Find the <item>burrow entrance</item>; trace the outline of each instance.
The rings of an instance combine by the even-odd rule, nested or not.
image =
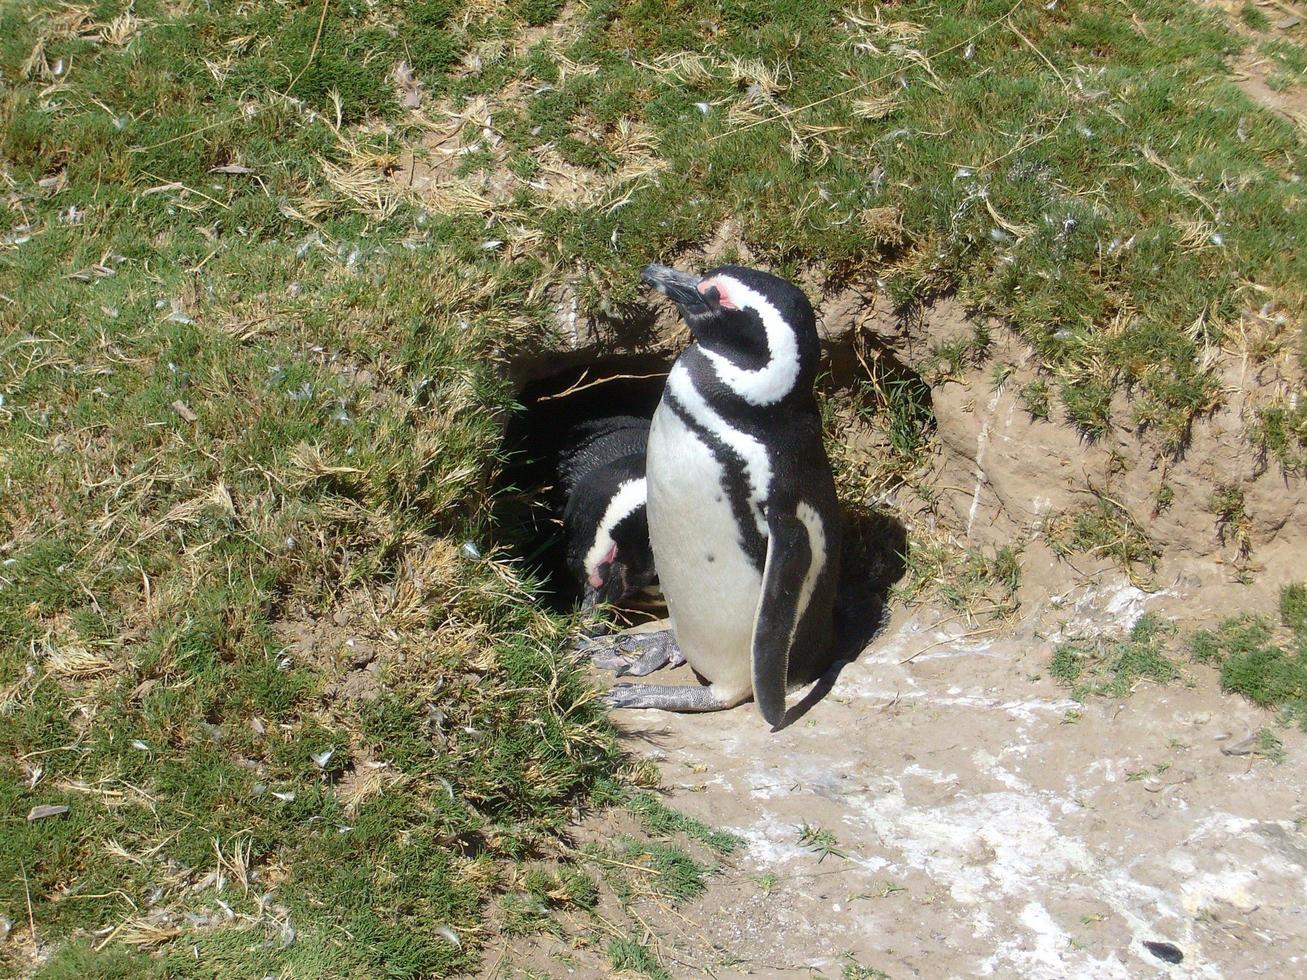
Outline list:
[[[504,450],[509,461],[498,480],[495,516],[499,540],[544,586],[541,599],[550,610],[566,614],[576,609],[583,590],[566,566],[562,516],[565,499],[557,480],[559,460],[578,424],[616,415],[652,418],[675,356],[656,353],[603,353],[592,351],[534,354],[509,365],[521,409],[513,414],[504,433]],[[862,624],[879,623],[887,590],[903,575],[907,541],[904,525],[868,501],[844,501],[845,550],[840,603],[848,618]],[[929,388],[920,377],[883,350],[873,353],[875,380],[869,376],[867,351],[851,333],[825,345],[818,389],[820,398],[856,420],[863,420],[868,384],[912,391],[918,410],[930,415]],[[630,602],[633,621],[662,610],[638,600]],[[877,433],[859,439],[857,452],[879,453]],[[859,635],[848,638],[851,645],[869,637]]]
[[[545,586],[542,600],[554,611],[566,613],[575,608],[581,596],[581,586],[567,569],[561,517],[566,500],[557,484],[559,459],[577,425],[602,418],[624,414],[651,419],[660,398],[673,358],[647,354],[562,354],[535,357],[512,364],[512,375],[518,382],[517,402],[522,409],[514,414],[505,430],[504,446],[509,462],[501,475],[495,514],[502,541]]]

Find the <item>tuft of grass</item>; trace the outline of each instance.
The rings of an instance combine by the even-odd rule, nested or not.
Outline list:
[[[670,980],[670,975],[659,963],[655,952],[649,947],[630,937],[614,937],[608,941],[607,952],[609,961],[614,970],[634,972],[654,980]]]
[[[1142,587],[1148,586],[1148,580],[1140,571],[1141,567],[1151,574],[1161,553],[1142,528],[1125,507],[1104,495],[1098,494],[1093,504],[1079,510],[1067,512],[1053,519],[1046,525],[1045,536],[1055,553],[1061,557],[1077,554],[1108,557],[1116,561],[1133,581]]]
[[[1268,728],[1262,728],[1258,730],[1256,754],[1261,755],[1277,765],[1282,764],[1288,756],[1283,746],[1283,740]]]
[[[1299,400],[1295,406],[1281,405],[1259,408],[1256,413],[1256,419],[1249,431],[1250,440],[1264,458],[1275,460],[1286,473],[1300,475],[1307,471],[1307,401]]]
[[[1249,0],[1239,8],[1239,19],[1244,25],[1253,30],[1260,31],[1269,30],[1271,25],[1269,17],[1254,3]]]
[[[855,350],[868,375],[855,378],[847,388],[825,398],[822,404],[824,428],[841,487],[856,500],[875,498],[913,479],[930,445],[936,427],[929,386],[922,377],[887,358],[861,333],[855,339]],[[876,452],[852,454],[846,450],[850,426],[866,433],[876,445]]]
[[[800,845],[805,847],[817,854],[819,865],[827,857],[832,856],[844,858],[848,857],[847,853],[839,848],[837,840],[832,832],[820,827],[812,826],[805,822],[799,829],[798,836],[798,841]]]
[[[889,980],[889,974],[876,968],[861,965],[853,958],[852,954],[846,954],[849,961],[842,967],[841,974],[842,980]]]
[[[1307,636],[1307,583],[1297,582],[1288,584],[1282,587],[1279,598],[1279,610],[1282,624],[1300,638]]]
[[[1167,654],[1170,638],[1175,634],[1175,626],[1147,612],[1136,623],[1127,636],[1114,639],[1079,640],[1059,645],[1055,650],[1049,668],[1050,675],[1071,689],[1072,697],[1082,702],[1093,695],[1119,699],[1128,696],[1142,681],[1163,684],[1178,680],[1181,672]]]
[[[1159,486],[1154,496],[1154,514],[1160,514],[1170,508],[1174,500],[1175,494],[1174,486],[1167,482],[1163,482]]]
[[[1012,546],[1005,546],[989,555],[975,548],[961,549],[941,540],[910,540],[903,579],[894,585],[890,595],[907,604],[936,598],[969,619],[985,618],[1000,619],[1014,613],[1017,608],[1017,595],[1021,581],[1020,550]]]
[[[735,852],[744,842],[736,835],[713,828],[696,819],[670,808],[651,792],[635,791],[612,782],[607,782],[598,787],[596,795],[598,800],[610,805],[620,805],[639,816],[643,829],[652,836],[665,837],[680,834],[707,847],[719,856],[727,856]]]
[[[580,868],[564,866],[555,870],[536,868],[529,871],[523,876],[522,885],[525,890],[541,902],[558,907],[593,908],[598,899],[598,886],[592,877]]]
[[[1245,493],[1239,486],[1224,484],[1215,488],[1208,501],[1208,509],[1216,516],[1218,535],[1223,544],[1233,544],[1241,557],[1246,557],[1251,549],[1252,525],[1245,508]]]
[[[1269,38],[1258,44],[1258,53],[1269,58],[1275,67],[1267,79],[1267,85],[1275,91],[1280,92],[1292,91],[1296,87],[1301,87],[1307,80],[1307,51],[1299,43],[1283,38]]]
[[[1050,396],[1050,388],[1044,380],[1035,380],[1022,386],[1018,393],[1018,397],[1024,409],[1033,419],[1047,421],[1051,419]]]
[[[547,904],[541,897],[533,894],[508,893],[500,897],[498,914],[500,932],[507,936],[520,936],[535,935],[557,929]]]
[[[643,897],[678,905],[699,897],[706,890],[708,878],[720,870],[717,865],[697,860],[685,847],[673,842],[652,842],[623,836],[611,847],[590,848],[590,853],[601,869],[607,882],[622,905],[627,908]]]
[[[1190,639],[1190,653],[1195,661],[1219,666],[1222,689],[1242,695],[1260,706],[1278,710],[1285,722],[1296,722],[1307,730],[1307,618],[1304,614],[1307,590],[1302,583],[1292,583],[1281,588],[1280,612],[1284,630],[1278,633],[1265,618],[1250,614],[1228,618],[1214,629],[1199,631]]]

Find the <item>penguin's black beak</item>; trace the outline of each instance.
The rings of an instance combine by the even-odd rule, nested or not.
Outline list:
[[[676,303],[686,317],[711,313],[713,309],[711,300],[715,297],[699,292],[700,277],[665,266],[654,264],[650,264],[641,271],[641,280],[661,292]],[[715,293],[715,289],[708,292]]]

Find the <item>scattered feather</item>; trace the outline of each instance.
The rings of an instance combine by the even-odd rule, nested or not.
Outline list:
[[[401,61],[392,72],[392,79],[399,89],[399,96],[401,104],[406,108],[415,109],[421,106],[423,96],[422,91],[424,83],[418,80],[410,65],[405,61]]]
[[[30,822],[51,817],[62,816],[68,813],[70,808],[65,805],[39,805],[32,808],[27,815],[27,820]]]

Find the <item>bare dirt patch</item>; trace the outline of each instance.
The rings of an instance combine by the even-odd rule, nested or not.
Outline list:
[[[1004,632],[979,636],[929,610],[899,616],[857,661],[840,670],[828,695],[785,730],[771,735],[751,707],[700,717],[636,711],[617,715],[632,752],[657,762],[673,807],[742,835],[748,849],[709,885],[707,897],[682,913],[640,908],[666,963],[695,964],[674,975],[838,976],[851,962],[899,976],[1129,977],[1166,968],[1145,943],[1172,943],[1184,956],[1172,975],[1208,977],[1297,972],[1307,863],[1307,773],[1301,732],[1282,731],[1289,760],[1278,766],[1247,753],[1246,738],[1271,722],[1270,715],[1218,690],[1209,670],[1190,669],[1190,683],[1142,687],[1125,701],[1074,702],[1047,674],[1054,639],[1125,628],[1144,611],[1192,601],[1185,595],[1150,597],[1119,577],[1105,577],[1047,601]],[[608,973],[600,951],[553,938],[512,949],[498,967],[502,976],[529,962],[586,977]],[[828,834],[828,851],[802,840],[804,828]]]
[[[1214,4],[1228,15],[1230,29],[1241,36],[1254,40],[1232,65],[1232,79],[1254,102],[1282,115],[1300,127],[1307,128],[1307,91],[1300,87],[1281,89],[1267,83],[1274,71],[1274,63],[1256,49],[1256,38],[1274,37],[1301,43],[1304,28],[1301,12],[1290,5],[1273,0],[1255,5],[1268,18],[1266,31],[1256,31],[1240,18],[1240,13],[1249,4],[1241,0],[1214,0]]]
[[[1267,83],[1273,71],[1272,62],[1254,51],[1249,51],[1240,57],[1234,67],[1233,80],[1253,101],[1286,117],[1300,127],[1307,128],[1307,90],[1299,89],[1277,90]]]

